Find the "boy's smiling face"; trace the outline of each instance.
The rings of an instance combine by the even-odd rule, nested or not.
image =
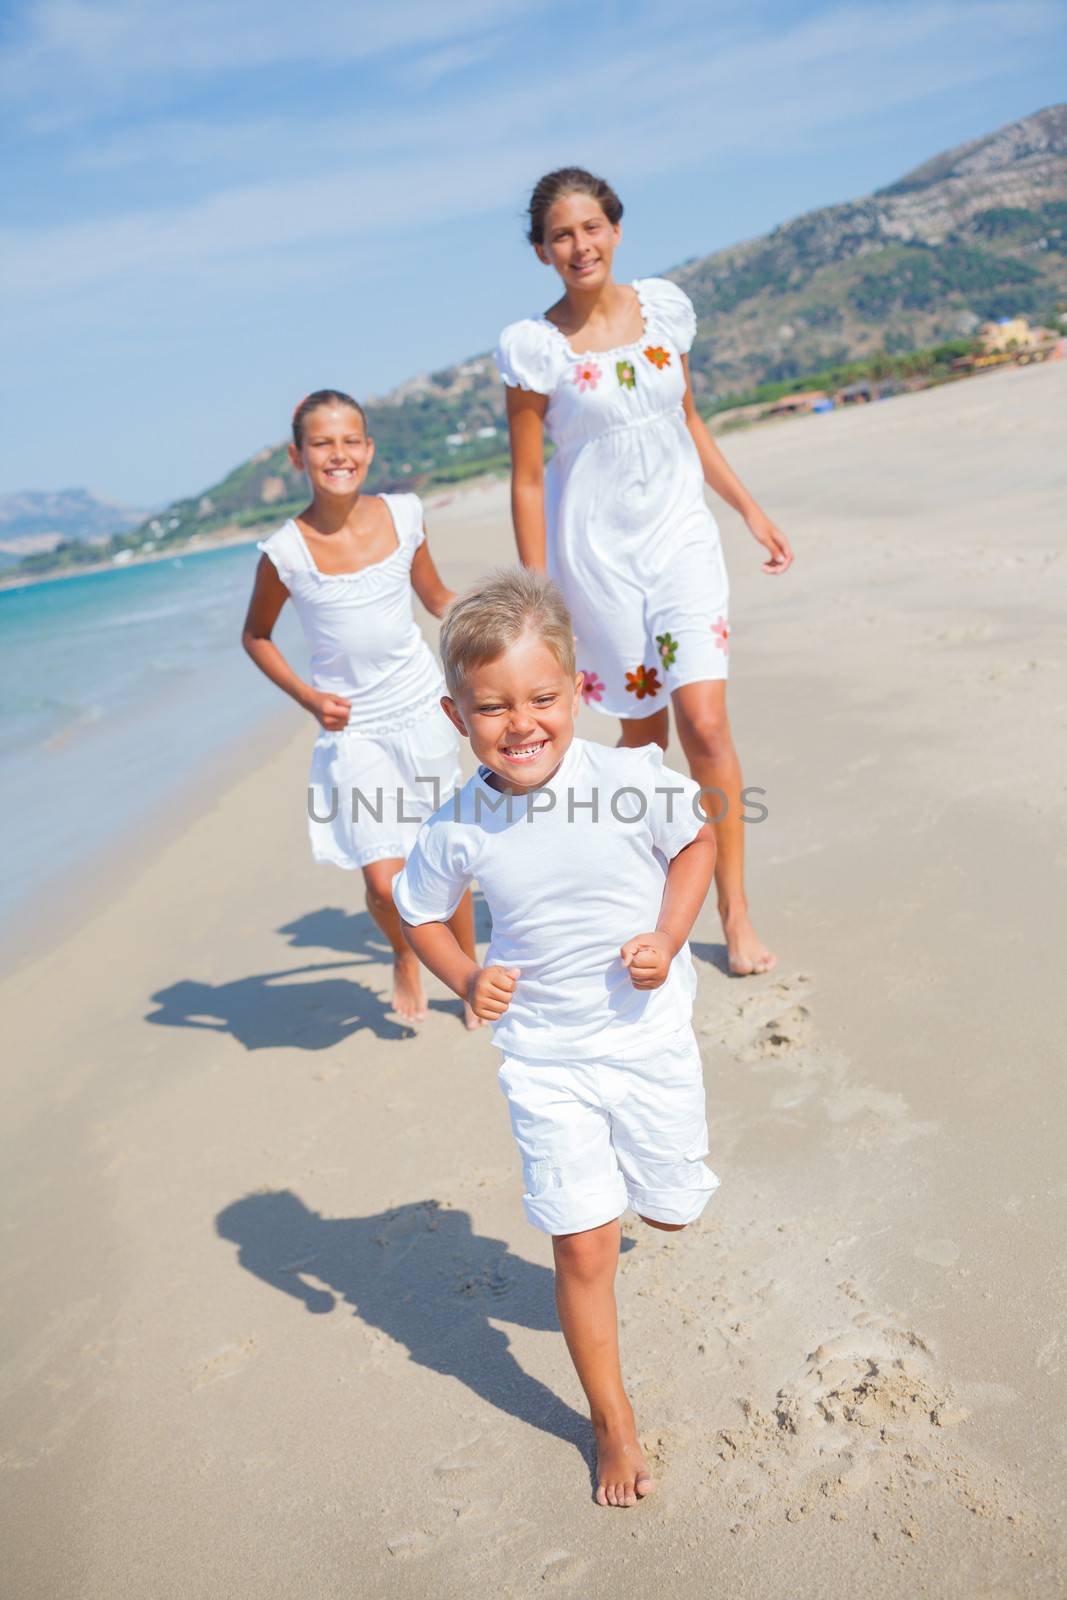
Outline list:
[[[582,676],[569,677],[550,648],[537,636],[527,632],[497,658],[474,668],[456,702],[447,697],[441,703],[454,724],[469,740],[477,759],[501,781],[494,786],[517,794],[543,785],[555,774],[572,741]]]

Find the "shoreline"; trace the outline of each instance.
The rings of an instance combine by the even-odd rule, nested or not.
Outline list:
[[[134,553],[130,560],[117,563],[109,560],[54,572],[6,578],[0,572],[0,597],[6,592],[81,577],[128,571],[132,569],[256,543],[276,524],[266,519],[253,529],[241,530],[235,524],[228,524],[215,535],[203,535],[195,542],[165,551],[156,550],[143,554]],[[497,475],[487,474],[467,480],[453,489],[445,487],[428,492],[422,499],[427,511],[449,504],[459,496],[479,491],[502,480]]]
[[[303,731],[297,719],[312,720],[298,709],[281,706],[264,712],[261,726],[249,729],[224,751],[203,752],[177,780],[168,799],[117,835],[97,845],[77,869],[60,868],[43,879],[28,898],[12,907],[5,924],[0,926],[0,982],[8,980],[77,937],[113,898],[120,897],[140,878],[155,857],[194,827],[198,821],[218,806],[241,778],[266,766],[281,748],[296,747]],[[306,731],[309,756],[314,733],[310,725]]]

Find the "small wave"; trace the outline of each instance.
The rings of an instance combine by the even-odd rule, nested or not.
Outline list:
[[[107,619],[107,626],[131,626],[146,622],[151,622],[188,613],[189,605],[173,605],[117,614]]]
[[[59,750],[78,734],[94,724],[102,720],[105,715],[105,708],[96,702],[77,709],[77,714],[67,725],[57,730],[44,742],[44,749],[51,751]]]

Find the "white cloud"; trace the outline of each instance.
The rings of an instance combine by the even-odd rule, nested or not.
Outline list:
[[[188,202],[39,228],[7,229],[0,237],[5,280],[24,295],[47,295],[61,286],[139,273],[220,272],[228,264],[256,274],[284,273],[287,248],[309,250],[340,241],[414,239],[428,225],[448,217],[483,218],[520,205],[528,183],[545,167],[576,159],[631,179],[694,167],[725,166],[744,151],[772,149],[784,139],[810,141],[869,112],[874,79],[880,111],[903,107],[932,92],[948,93],[996,74],[1013,53],[1029,51],[1056,14],[1039,0],[1014,4],[963,1],[959,4],[839,7],[768,36],[757,37],[749,20],[734,30],[684,32],[682,14],[664,34],[618,41],[613,51],[568,63],[565,57],[547,78],[510,84],[499,73],[490,88],[457,96],[445,111],[415,98],[398,103],[394,117],[373,110],[348,117],[259,117],[221,127],[189,120],[151,124],[137,140],[136,154],[165,168],[171,152],[212,174],[212,192]],[[270,171],[274,151],[285,177],[248,182],[247,164]],[[112,142],[97,151],[101,166],[121,160],[122,145]],[[310,176],[288,175],[301,163]]]
[[[328,64],[366,59],[396,51],[420,52],[507,24],[534,9],[533,0],[397,0],[392,4],[347,4],[332,0],[189,0],[45,0],[28,9],[20,35],[0,65],[0,87],[14,97],[27,99],[64,85],[77,90],[83,101],[128,86],[150,74],[166,80],[250,69],[281,63],[318,62]]]

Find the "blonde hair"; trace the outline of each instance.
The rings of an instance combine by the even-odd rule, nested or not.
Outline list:
[[[457,598],[448,609],[440,637],[440,650],[448,693],[454,700],[464,687],[472,669],[497,659],[525,633],[532,633],[547,646],[568,678],[574,676],[576,669],[572,620],[561,593],[547,577],[529,569],[517,567],[493,570],[484,580]]]

